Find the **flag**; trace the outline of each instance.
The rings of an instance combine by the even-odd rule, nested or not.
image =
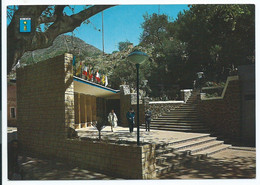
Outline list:
[[[105,83],[105,75],[102,75],[102,85],[106,84]]]
[[[83,76],[84,74],[87,78],[88,76],[88,68],[89,67],[85,66],[83,72]]]
[[[80,75],[81,73],[82,63],[80,61],[80,64],[77,69],[76,76]]]
[[[100,82],[100,76],[98,72],[98,69],[96,73],[96,78],[97,82]]]
[[[75,66],[76,62],[76,56],[73,56],[73,66]]]
[[[105,80],[105,86],[109,85],[108,84],[108,79],[106,75]]]
[[[88,80],[92,80],[93,76],[92,72],[91,71],[90,66],[89,68],[88,77],[87,75]]]

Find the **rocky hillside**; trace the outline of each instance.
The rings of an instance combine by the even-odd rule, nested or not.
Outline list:
[[[65,35],[59,35],[54,41],[53,45],[48,48],[36,50],[32,52],[26,52],[21,59],[21,64],[29,64],[45,60],[57,56],[66,52],[72,53],[73,54],[77,56],[77,58],[94,57],[99,55],[103,52],[93,46],[86,43],[82,40],[76,37]]]

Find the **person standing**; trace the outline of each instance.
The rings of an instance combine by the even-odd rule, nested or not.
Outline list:
[[[149,131],[150,133],[150,125],[152,113],[149,108],[148,110],[147,108],[147,111],[145,113],[145,121],[146,131]]]
[[[135,113],[133,109],[134,108],[130,108],[130,109],[127,113],[126,115],[129,126],[129,130],[131,134],[133,132],[134,124]]]
[[[114,111],[114,109],[112,109],[108,116],[108,122],[109,122],[111,126],[111,130],[113,133],[113,128],[117,127],[117,123],[118,119]]]

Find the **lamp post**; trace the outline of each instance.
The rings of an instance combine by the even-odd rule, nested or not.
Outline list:
[[[130,53],[127,57],[127,59],[131,61],[136,64],[137,74],[137,82],[136,80],[137,88],[136,86],[137,90],[137,144],[139,147],[140,143],[140,131],[139,114],[139,67],[141,63],[142,63],[150,57],[145,53],[138,50],[134,50],[134,51]]]

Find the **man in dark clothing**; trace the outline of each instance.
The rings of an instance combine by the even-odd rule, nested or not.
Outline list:
[[[150,125],[152,113],[148,108],[147,111],[145,113],[145,119],[146,131],[150,131]]]
[[[134,124],[135,113],[133,109],[131,107],[130,109],[127,113],[126,115],[129,126],[129,130],[131,134],[133,132]]]

